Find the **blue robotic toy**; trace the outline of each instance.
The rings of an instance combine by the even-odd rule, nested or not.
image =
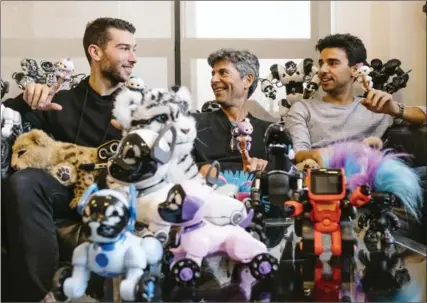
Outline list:
[[[87,189],[80,202],[77,210],[82,216],[83,223],[90,229],[89,241],[81,244],[74,249],[72,260],[72,271],[66,268],[57,274],[57,286],[67,298],[78,298],[84,296],[87,289],[91,272],[103,277],[110,278],[124,276],[120,284],[120,295],[124,301],[151,301],[154,295],[160,271],[160,266],[163,255],[163,247],[159,240],[151,236],[140,238],[134,234],[135,208],[136,191],[133,185],[129,187],[129,198],[123,193],[116,190],[106,189],[99,190],[96,183]]]

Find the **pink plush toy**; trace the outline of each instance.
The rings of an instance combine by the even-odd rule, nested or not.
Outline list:
[[[185,182],[172,187],[168,194],[167,200],[159,205],[158,210],[159,214],[163,220],[181,228],[179,235],[180,246],[170,250],[174,255],[171,272],[176,281],[186,285],[192,285],[200,277],[202,260],[206,257],[214,255],[226,255],[233,260],[248,264],[253,279],[264,279],[270,277],[278,268],[278,261],[268,253],[266,245],[254,237],[244,229],[252,221],[253,211],[249,214],[247,218],[241,222],[239,226],[233,225],[217,226],[203,220],[204,208],[203,194],[189,184]]]

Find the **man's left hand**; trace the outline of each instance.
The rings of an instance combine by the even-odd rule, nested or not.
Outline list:
[[[396,102],[392,100],[392,95],[384,91],[373,89],[368,86],[367,82],[365,77],[363,75],[363,81],[364,87],[367,92],[367,97],[363,99],[359,102],[363,105],[369,110],[376,113],[380,113],[387,114],[393,116],[398,115],[399,111],[399,107]]]

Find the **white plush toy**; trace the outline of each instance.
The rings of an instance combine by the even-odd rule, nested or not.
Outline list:
[[[373,87],[373,83],[371,75],[370,77],[369,75],[372,70],[373,69],[363,64],[359,64],[357,69],[353,74],[354,77],[356,77],[356,81],[360,83],[363,83],[363,75],[365,75],[366,79],[369,83],[369,87],[371,88]]]

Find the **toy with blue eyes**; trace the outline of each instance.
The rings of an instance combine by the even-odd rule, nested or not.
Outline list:
[[[159,277],[161,261],[163,257],[163,248],[161,243],[157,238],[150,236],[141,238],[133,234],[135,219],[135,207],[136,191],[133,185],[129,187],[129,199],[125,193],[109,189],[98,190],[98,186],[94,184],[86,190],[76,210],[82,215],[83,223],[89,228],[89,241],[81,244],[74,249],[72,260],[72,274],[69,269],[63,269],[61,273],[57,273],[58,280],[57,285],[65,296],[69,298],[78,298],[83,296],[86,291],[91,272],[103,277],[110,278],[125,276],[120,285],[120,294],[123,300],[130,301],[149,301],[154,296],[155,286]]]

